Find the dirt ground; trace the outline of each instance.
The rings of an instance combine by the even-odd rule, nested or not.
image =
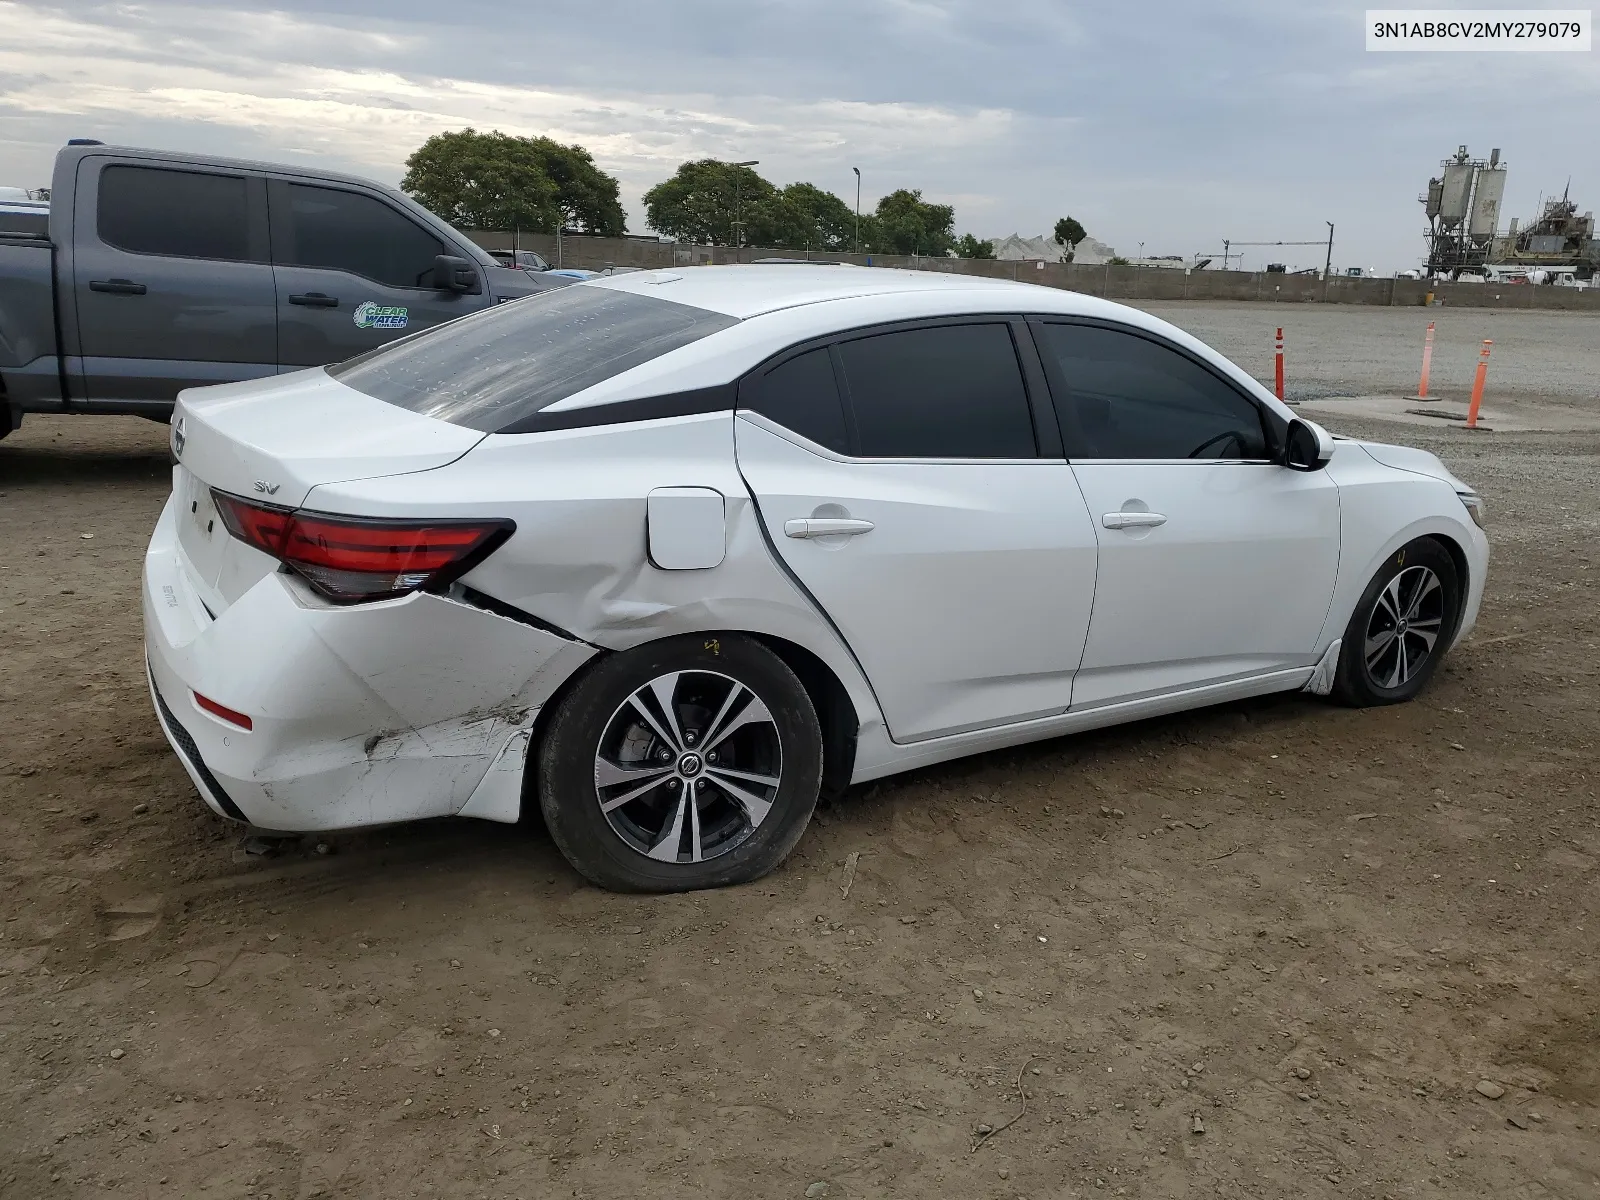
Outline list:
[[[1577,1198],[1600,1190],[1600,756],[1599,436],[1344,428],[1432,447],[1487,494],[1495,558],[1480,626],[1421,699],[1403,708],[1352,712],[1297,695],[1238,704],[957,762],[857,790],[820,816],[789,863],[759,886],[669,898],[616,897],[583,884],[540,830],[448,821],[302,844],[263,860],[201,803],[153,720],[141,666],[136,574],[167,484],[165,428],[133,420],[33,419],[0,450],[0,1197],[414,1197],[1456,1197]]]

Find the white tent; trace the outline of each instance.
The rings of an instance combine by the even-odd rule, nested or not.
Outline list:
[[[994,243],[996,258],[1007,261],[1020,260],[1041,260],[1049,262],[1060,262],[1066,250],[1049,235],[1027,238],[1014,233],[1008,236],[991,239]],[[1086,237],[1076,248],[1073,263],[1084,265],[1101,265],[1116,255],[1115,249],[1091,237]]]

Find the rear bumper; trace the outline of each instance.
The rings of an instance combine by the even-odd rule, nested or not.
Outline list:
[[[163,728],[208,805],[221,815],[279,831],[329,830],[460,813],[508,745],[522,745],[540,706],[594,652],[592,648],[440,596],[416,594],[394,601],[346,608],[323,605],[292,576],[274,572],[260,579],[214,620],[191,586],[176,536],[174,505],[169,500],[153,535],[142,572],[145,640],[152,699]],[[515,820],[514,787],[508,791],[503,760],[490,790],[501,800],[487,807],[481,794],[469,812]],[[197,693],[251,718],[248,731],[200,708]]]

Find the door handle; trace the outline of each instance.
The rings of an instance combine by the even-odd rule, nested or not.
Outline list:
[[[313,292],[289,296],[289,303],[296,305],[325,308],[336,308],[339,304],[338,298],[329,296],[320,292]]]
[[[1107,513],[1102,516],[1102,526],[1108,529],[1120,529],[1161,526],[1168,519],[1165,515],[1149,512],[1120,512]]]
[[[89,286],[92,291],[116,294],[143,295],[148,291],[146,285],[122,278],[114,278],[109,280],[91,280]]]
[[[784,529],[786,537],[804,539],[831,536],[853,536],[870,532],[875,526],[871,521],[846,518],[812,518],[791,519],[785,522]]]

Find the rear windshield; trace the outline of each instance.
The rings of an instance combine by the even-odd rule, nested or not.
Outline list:
[[[608,378],[736,324],[735,318],[687,305],[595,286],[571,285],[513,301],[374,350],[327,368],[329,375],[366,394],[411,411],[486,432],[496,432]]]

